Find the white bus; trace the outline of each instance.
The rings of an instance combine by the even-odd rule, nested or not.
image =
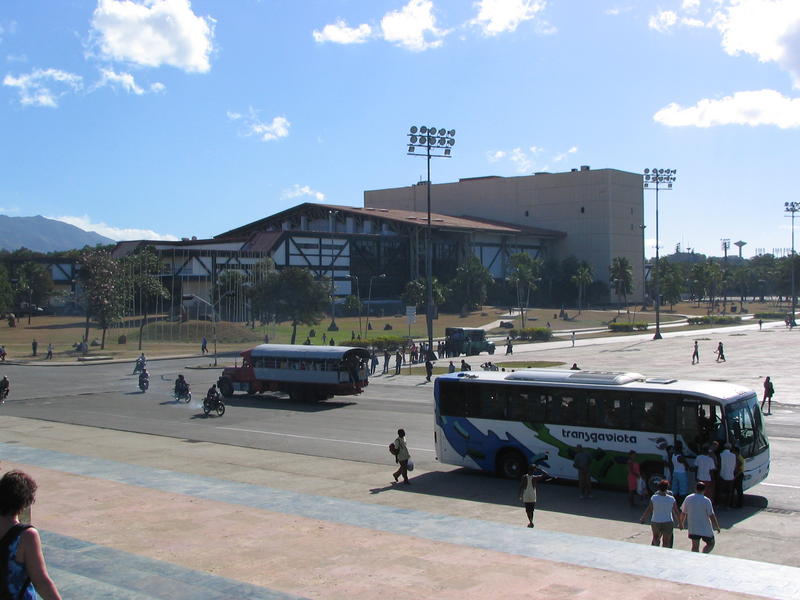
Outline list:
[[[712,441],[729,442],[739,447],[746,462],[743,489],[752,487],[767,477],[770,463],[769,445],[755,391],[728,383],[651,378],[635,373],[538,369],[527,369],[514,372],[463,372],[437,377],[435,384],[435,443],[437,459],[443,463],[490,471],[509,478],[520,478],[528,464],[537,464],[554,476],[577,480],[577,472],[572,463],[578,443],[593,454],[591,477],[597,483],[621,487],[626,485],[628,452],[635,449],[642,474],[651,491],[663,476],[668,448],[680,439],[686,456],[692,458]]]
[[[368,384],[368,370],[366,364],[370,353],[362,348],[339,346],[322,346],[263,344],[241,353],[243,364],[239,367],[226,367],[217,382],[222,396],[231,397],[237,390],[252,394],[274,391],[281,391],[290,395],[293,400],[323,400],[338,395],[358,395]]]

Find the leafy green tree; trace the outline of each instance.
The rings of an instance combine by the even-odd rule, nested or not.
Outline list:
[[[80,256],[78,276],[84,291],[86,306],[86,330],[84,334],[84,340],[88,339],[88,322],[91,317],[102,330],[101,349],[104,349],[107,329],[124,316],[125,292],[118,261],[112,258],[110,253],[105,250],[88,250]]]
[[[345,314],[352,315],[360,315],[363,305],[359,298],[355,295],[351,294],[344,299],[343,307]]]
[[[401,294],[401,298],[407,306],[415,306],[419,308],[427,303],[427,291],[425,279],[420,279],[409,281],[406,285],[404,292]],[[435,306],[440,306],[444,304],[446,299],[446,288],[440,283],[436,277],[432,277],[432,288],[433,302]]]
[[[465,263],[456,269],[456,274],[448,286],[449,305],[460,308],[461,313],[465,314],[471,310],[479,308],[485,303],[489,287],[494,279],[477,257],[471,256]]]
[[[666,268],[662,280],[661,291],[664,301],[670,304],[670,309],[673,310],[675,304],[680,302],[684,288],[684,279],[681,271],[669,263],[665,263]]]
[[[16,283],[14,287],[17,305],[30,302],[36,305],[45,305],[50,297],[53,293],[54,285],[50,271],[43,265],[35,262],[29,261],[21,264],[15,274]]]
[[[623,302],[627,305],[627,295],[631,293],[633,288],[633,270],[629,260],[625,257],[618,256],[613,258],[612,263],[609,270],[612,286],[617,297],[622,296]],[[618,306],[618,314],[620,312]]]
[[[531,292],[538,289],[537,283],[541,281],[539,275],[543,261],[534,258],[525,252],[521,252],[511,255],[509,274],[507,279],[514,288],[518,307],[522,316],[522,328],[526,328],[527,311]]]
[[[251,301],[251,305],[253,313],[253,319],[258,318],[262,324],[274,322],[278,322],[278,317],[280,310],[280,279],[279,274],[276,270],[267,268],[263,272],[256,283],[248,289],[248,295]]]
[[[320,322],[329,299],[329,286],[323,281],[315,281],[310,270],[296,267],[288,267],[279,272],[277,279],[278,286],[276,307],[278,320],[287,320],[291,322],[292,328],[291,344],[295,344],[297,325],[315,325]]]
[[[5,312],[13,310],[14,298],[14,292],[10,283],[7,270],[4,265],[0,264],[0,311]]]
[[[577,273],[570,278],[571,282],[578,287],[578,314],[581,314],[582,310],[582,303],[584,295],[584,291],[593,281],[593,277],[591,267],[585,263],[579,267]]]

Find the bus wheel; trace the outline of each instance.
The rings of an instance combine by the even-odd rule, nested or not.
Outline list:
[[[509,479],[520,479],[526,471],[526,461],[524,456],[517,450],[510,449],[502,452],[499,456],[497,462],[497,468],[499,476]]]
[[[219,382],[219,388],[220,392],[224,397],[229,398],[233,396],[233,387],[229,379],[224,379]]]
[[[493,346],[488,348],[488,352],[491,356],[492,355],[495,353],[495,347]]]

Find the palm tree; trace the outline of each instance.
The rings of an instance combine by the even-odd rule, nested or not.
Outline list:
[[[627,257],[613,257],[612,263],[609,269],[610,275],[616,295],[623,297],[623,302],[627,305],[627,295],[632,292],[633,286],[633,271],[632,266]]]
[[[535,291],[537,287],[536,283],[540,281],[539,274],[542,263],[541,259],[535,259],[525,252],[522,252],[511,255],[510,259],[511,267],[508,280],[511,284],[515,286],[517,302],[519,308],[522,315],[522,328],[526,327],[527,310],[531,291]],[[525,298],[523,310],[523,297]]]
[[[570,278],[571,282],[578,287],[578,314],[581,314],[582,310],[582,301],[585,288],[593,282],[593,276],[591,268],[589,265],[584,264],[578,268],[577,273]]]

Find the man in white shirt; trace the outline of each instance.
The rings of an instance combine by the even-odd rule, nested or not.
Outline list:
[[[705,543],[702,553],[710,553],[715,544],[714,531],[721,532],[711,501],[703,495],[706,487],[702,481],[696,483],[696,493],[692,494],[685,499],[681,508],[680,525],[681,530],[686,526],[688,530],[688,536],[692,544],[691,551],[699,552],[699,545],[701,538]]]
[[[715,459],[712,448],[708,448],[707,453],[702,455],[698,455],[695,460],[696,474],[696,481],[705,483],[705,495],[713,504],[714,498],[714,473],[717,468]]]
[[[669,482],[663,479],[658,486],[658,491],[652,495],[648,506],[640,519],[640,523],[644,523],[646,519],[652,515],[651,520],[652,540],[651,545],[656,546],[662,545],[666,548],[673,548],[673,531],[674,523],[680,520],[675,498],[668,494]]]
[[[723,450],[720,454],[720,467],[719,480],[718,503],[725,502],[727,506],[732,506],[733,494],[732,495],[735,478],[735,473],[737,461],[736,456],[731,450],[731,443],[726,443]]]

